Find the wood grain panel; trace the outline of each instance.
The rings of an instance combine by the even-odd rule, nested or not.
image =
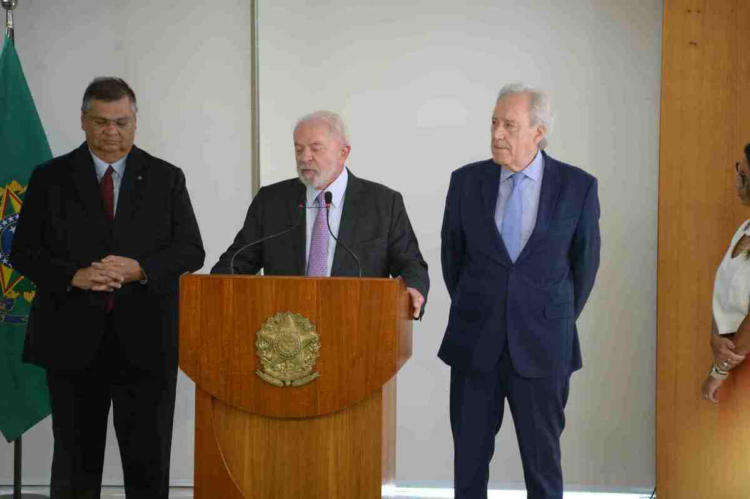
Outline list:
[[[411,354],[411,332],[410,303],[402,280],[381,279],[289,278],[234,276],[182,276],[180,294],[181,368],[197,383],[196,419],[195,498],[318,499],[335,497],[380,499],[383,485],[395,482],[396,372]],[[321,355],[317,367],[322,377],[303,387],[279,388],[256,377],[255,333],[265,320],[276,313],[288,311],[301,313],[315,324],[321,339]]]
[[[746,366],[736,372],[721,394],[723,402],[718,408],[700,400],[699,387],[710,365],[711,296],[715,271],[737,226],[750,217],[750,210],[740,204],[733,187],[734,163],[741,159],[743,145],[750,140],[750,68],[748,64],[750,41],[750,2],[739,0],[665,0],[664,12],[663,57],[660,147],[657,325],[657,494],[660,499],[709,498],[750,498],[750,481],[736,474],[750,458],[750,449],[741,443],[750,441],[750,390],[750,372]]]
[[[412,322],[409,316],[409,300],[402,279],[364,279],[186,275],[181,278],[181,367],[201,388],[220,400],[248,413],[274,417],[307,417],[332,413],[362,400],[382,387],[411,355]],[[316,366],[321,378],[301,387],[278,388],[260,379],[254,372],[262,367],[255,351],[256,333],[267,319],[279,312],[297,312],[308,318],[316,328],[321,342],[320,357]]]
[[[213,405],[213,400],[210,394],[198,388],[196,392],[196,428],[201,428],[201,432],[196,432],[195,445],[194,480],[194,499],[244,499],[254,496],[243,494],[227,466],[222,449],[214,429],[216,425],[214,420]]]
[[[397,404],[397,386],[396,377],[394,377],[383,387],[382,432],[382,458],[381,462],[382,470],[382,485],[388,485],[395,486],[396,472],[396,436],[397,420],[396,416]]]
[[[216,399],[212,399],[213,429],[228,474],[245,497],[261,499],[326,499],[340,497],[371,499],[380,498],[383,478],[389,476],[394,457],[395,448],[392,444],[395,434],[386,439],[382,438],[381,431],[390,435],[395,432],[395,419],[384,418],[384,414],[395,410],[395,401],[389,386],[390,393],[386,390],[376,392],[359,403],[335,413],[308,419],[281,419],[247,414]],[[204,457],[197,455],[197,460]]]

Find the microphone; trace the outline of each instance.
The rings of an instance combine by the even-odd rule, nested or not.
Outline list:
[[[325,200],[325,204],[327,223],[328,228],[329,232],[336,242],[348,252],[354,260],[357,266],[359,279],[362,277],[362,272],[360,263],[357,257],[346,245],[339,241],[337,237],[331,231],[329,218],[330,212],[330,208],[332,200],[332,196],[331,192],[326,191],[324,195]]]
[[[250,243],[243,246],[234,253],[230,261],[231,276],[235,274],[235,270],[234,261],[236,256],[241,252],[251,247],[268,240],[272,239],[290,232],[298,227],[302,218],[303,209],[307,207],[302,199],[298,204],[299,212],[297,220],[292,227],[270,235]]]

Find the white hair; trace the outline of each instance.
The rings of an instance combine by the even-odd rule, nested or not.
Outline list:
[[[497,102],[507,96],[521,94],[528,94],[530,97],[530,126],[542,125],[544,132],[544,136],[539,143],[539,148],[543,150],[546,148],[549,142],[548,138],[552,132],[553,120],[551,112],[550,100],[548,94],[542,90],[536,89],[522,83],[514,83],[503,86],[498,95]]]
[[[294,128],[295,133],[301,125],[313,122],[322,122],[346,145],[350,145],[349,136],[344,122],[340,116],[333,112],[321,110],[306,115],[299,119]]]

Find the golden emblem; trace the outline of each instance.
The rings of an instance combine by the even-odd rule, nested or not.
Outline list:
[[[319,337],[310,321],[298,313],[278,313],[266,321],[257,333],[256,348],[264,370],[256,370],[256,374],[268,383],[281,387],[286,386],[302,386],[312,381],[320,376],[319,372],[313,372],[315,363],[319,356],[320,346]]]

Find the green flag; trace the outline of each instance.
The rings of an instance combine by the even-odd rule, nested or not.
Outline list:
[[[35,166],[52,158],[49,145],[24,75],[15,47],[6,35],[0,54],[0,290],[2,294],[0,298],[0,431],[9,442],[19,437],[26,431],[50,414],[50,405],[44,369],[20,362],[30,305],[35,293],[34,285],[13,269],[8,258],[15,229],[23,202],[30,174]]]

